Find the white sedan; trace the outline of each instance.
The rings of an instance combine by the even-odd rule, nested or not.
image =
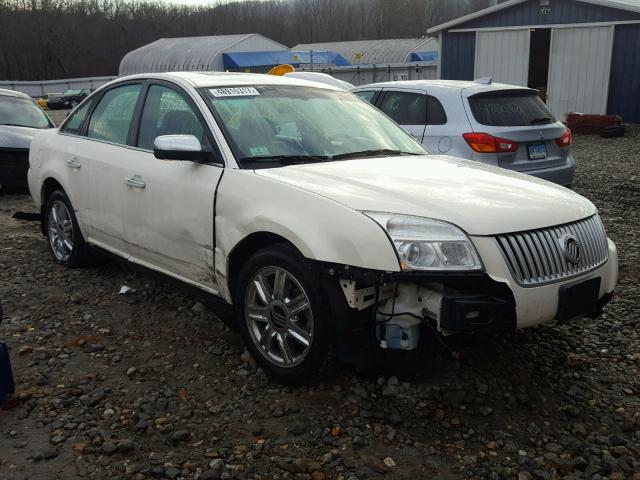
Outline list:
[[[269,374],[285,382],[298,382],[323,369],[332,355],[350,361],[364,348],[415,349],[425,328],[444,334],[507,330],[599,313],[610,298],[617,282],[617,254],[592,203],[568,189],[526,175],[450,157],[428,155],[422,146],[381,112],[355,96],[331,86],[293,78],[244,74],[171,73],[128,76],[106,85],[86,99],[58,129],[38,134],[31,145],[29,184],[34,201],[42,211],[43,227],[54,261],[69,268],[88,263],[96,250],[105,250],[209,292],[236,306],[238,328],[255,359]]]

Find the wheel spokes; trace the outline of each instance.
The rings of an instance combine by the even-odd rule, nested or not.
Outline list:
[[[311,334],[303,329],[298,323],[292,322],[289,327],[288,332],[289,337],[290,337],[306,348],[310,346],[311,340]]]
[[[272,300],[273,296],[272,290],[265,278],[263,274],[258,274],[255,279],[254,282],[256,290],[262,302],[266,305]]]
[[[261,339],[260,337],[259,346],[266,352],[270,352],[272,348],[273,340],[277,333],[270,328],[272,327],[268,325],[263,332]]]
[[[247,306],[247,314],[249,318],[255,321],[262,322],[267,322],[268,320],[267,312],[267,308],[263,306],[253,305]]]
[[[282,334],[278,334],[277,337],[278,346],[281,353],[283,362],[287,365],[293,363],[294,360],[285,336]]]
[[[279,299],[280,300],[284,298],[285,284],[286,284],[287,276],[286,272],[280,269],[275,270],[274,282],[273,295],[275,299]]]
[[[291,300],[287,305],[289,312],[291,316],[296,316],[310,307],[309,302],[305,294],[300,294],[299,296]]]

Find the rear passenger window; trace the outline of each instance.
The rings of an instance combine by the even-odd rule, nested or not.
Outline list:
[[[146,98],[141,120],[137,146],[144,149],[152,150],[155,138],[162,135],[178,134],[185,135],[194,135],[202,144],[204,129],[198,117],[190,105],[180,93],[168,87],[157,85],[152,85]]]
[[[134,84],[114,88],[106,92],[102,97],[95,109],[91,117],[88,128],[87,136],[94,139],[106,141],[125,145],[127,141],[129,131],[133,117],[134,110],[139,96],[141,88],[141,84]]]
[[[357,96],[366,101],[370,103],[372,103],[374,97],[377,92],[375,91],[362,91],[360,92],[354,92]]]
[[[443,125],[447,123],[447,117],[444,109],[440,101],[436,98],[432,96],[428,95],[427,98],[427,125]]]
[[[71,114],[69,118],[64,124],[61,128],[62,132],[74,134],[80,134],[83,125],[89,111],[94,102],[90,101],[87,101],[79,108]]]
[[[426,95],[407,92],[387,92],[381,104],[380,109],[400,125],[425,125],[427,120],[427,115]]]

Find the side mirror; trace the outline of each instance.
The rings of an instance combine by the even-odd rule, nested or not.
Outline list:
[[[154,142],[154,156],[159,159],[166,160],[199,161],[206,161],[210,159],[210,152],[204,151],[200,142],[194,135],[163,135],[156,138]]]

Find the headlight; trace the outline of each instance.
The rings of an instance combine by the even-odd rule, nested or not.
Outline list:
[[[412,216],[366,211],[364,213],[382,226],[390,236],[400,259],[402,270],[469,271],[483,270],[483,266],[474,247],[464,232],[454,225],[438,220]]]

